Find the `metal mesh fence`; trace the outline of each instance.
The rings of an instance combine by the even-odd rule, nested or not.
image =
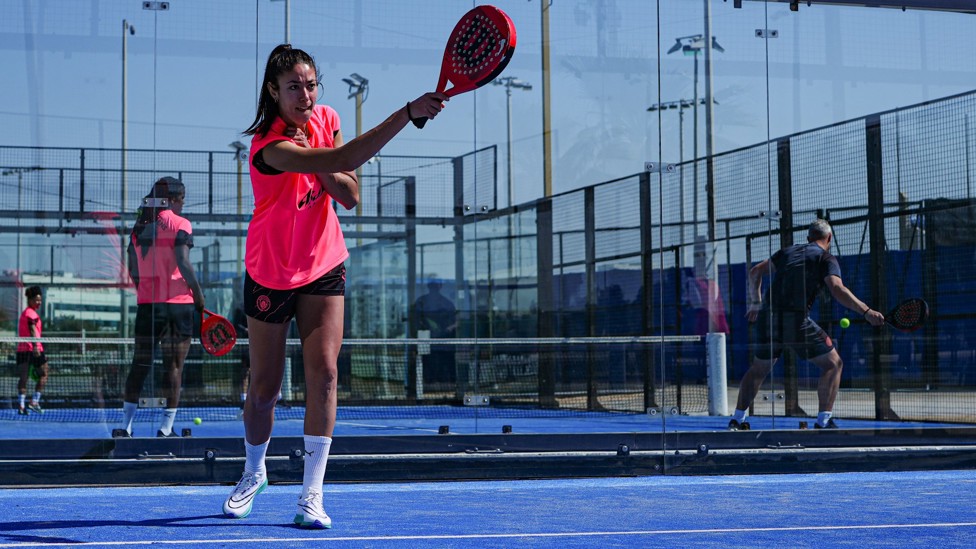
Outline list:
[[[933,315],[922,330],[909,334],[868,328],[855,317],[853,327],[841,331],[836,321],[850,314],[824,297],[811,314],[833,337],[845,362],[842,389],[872,398],[840,400],[838,409],[855,418],[967,421],[976,405],[976,354],[967,329],[975,311],[976,209],[972,187],[974,143],[971,134],[976,95],[965,94],[776,139],[713,157],[685,162],[662,172],[636,174],[504,210],[497,210],[495,148],[456,158],[379,157],[363,167],[361,209],[340,214],[352,254],[347,338],[417,337],[419,327],[413,305],[435,279],[456,308],[458,338],[700,335],[715,330],[728,332],[729,378],[734,385],[748,366],[751,336],[744,315],[747,268],[786,244],[804,239],[806,224],[819,216],[831,220],[845,284],[874,308],[885,311],[907,296],[927,299]],[[207,292],[230,292],[241,272],[232,256],[251,202],[249,182],[238,194],[236,156],[226,153],[128,151],[128,194],[123,208],[119,151],[1,147],[0,152],[0,249],[31,258],[40,281],[62,288],[123,285],[117,264],[109,276],[78,270],[88,257],[71,263],[71,238],[93,238],[107,255],[120,243],[102,238],[137,207],[139,198],[157,174],[176,173],[190,182],[187,213],[201,233],[194,260],[208,266]],[[566,358],[552,356],[541,360],[536,389],[540,403],[551,404],[564,379],[596,379],[583,352]],[[789,414],[804,411],[818,371],[803,363],[793,370],[774,372],[774,384],[782,384]],[[17,273],[7,273],[4,304],[16,293]],[[676,382],[662,372],[651,384]],[[85,280],[64,278],[66,272],[89,274]],[[654,401],[654,391],[644,391],[641,398]],[[237,215],[238,198],[248,206]]]

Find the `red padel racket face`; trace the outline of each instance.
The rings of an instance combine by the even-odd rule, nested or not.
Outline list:
[[[923,325],[929,314],[929,308],[926,302],[920,298],[912,298],[902,302],[889,312],[885,317],[887,322],[893,327],[899,330],[907,332],[915,331]]]
[[[222,356],[230,352],[233,348],[236,342],[236,330],[227,318],[221,316],[204,309],[204,313],[208,316],[202,320],[200,337],[201,343],[206,351],[213,356]]]
[[[483,5],[470,10],[459,21],[452,32],[446,46],[437,89],[450,97],[464,92],[473,90],[488,83],[500,74],[512,57],[516,43],[516,30],[510,18],[501,10],[491,5]],[[447,90],[448,83],[453,85]]]

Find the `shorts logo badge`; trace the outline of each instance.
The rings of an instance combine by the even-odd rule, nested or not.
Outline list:
[[[263,312],[267,312],[271,307],[271,303],[270,299],[266,296],[262,296],[257,297],[256,305],[259,310]]]

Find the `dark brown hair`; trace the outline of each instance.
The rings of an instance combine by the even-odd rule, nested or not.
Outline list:
[[[161,212],[169,208],[169,202],[174,198],[185,196],[185,185],[177,178],[166,176],[156,181],[149,193],[145,196],[146,202],[138,211],[138,218],[133,230],[133,237],[140,250],[143,258],[148,253],[149,247],[153,245],[157,236],[156,222]],[[168,201],[163,205],[147,199],[164,199]]]
[[[279,77],[284,73],[291,70],[298,64],[307,64],[313,68],[317,77],[319,73],[318,68],[312,56],[300,49],[295,49],[289,44],[282,44],[274,48],[269,56],[261,85],[256,117],[248,129],[242,132],[246,135],[254,135],[263,136],[268,132],[279,113],[277,102],[273,99],[268,88],[268,84],[277,89]]]

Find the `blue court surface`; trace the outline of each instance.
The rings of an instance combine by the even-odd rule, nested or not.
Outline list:
[[[290,523],[300,486],[272,485],[256,499],[252,515],[242,520],[224,519],[219,512],[229,486],[179,487],[16,489],[0,490],[0,547],[135,547],[151,545],[178,547],[623,547],[940,547],[973,547],[976,542],[976,506],[972,505],[976,474],[971,471],[688,477],[665,477],[388,484],[326,484],[326,507],[335,525],[331,530],[309,532]]]
[[[444,425],[453,434],[498,434],[508,425],[516,434],[547,434],[722,431],[727,427],[729,416],[680,415],[662,414],[654,415],[625,413],[534,410],[531,415],[520,415],[517,410],[439,406],[418,406],[414,407],[385,407],[339,408],[335,436],[402,435],[436,435]],[[112,429],[120,426],[122,415],[118,409],[52,409],[41,415],[17,416],[15,409],[0,410],[0,439],[98,439],[111,438]],[[243,437],[243,424],[236,408],[181,408],[173,430],[178,433],[189,427],[194,437]],[[304,408],[291,407],[277,410],[273,436],[302,436]],[[860,429],[927,427],[959,427],[959,424],[850,420],[838,418],[841,428]],[[749,417],[753,430],[797,429],[800,421],[805,421],[811,429],[816,418],[774,417]],[[133,426],[133,435],[137,437],[154,437],[163,412],[159,409],[139,410]],[[203,421],[198,425],[192,421],[198,417]]]

